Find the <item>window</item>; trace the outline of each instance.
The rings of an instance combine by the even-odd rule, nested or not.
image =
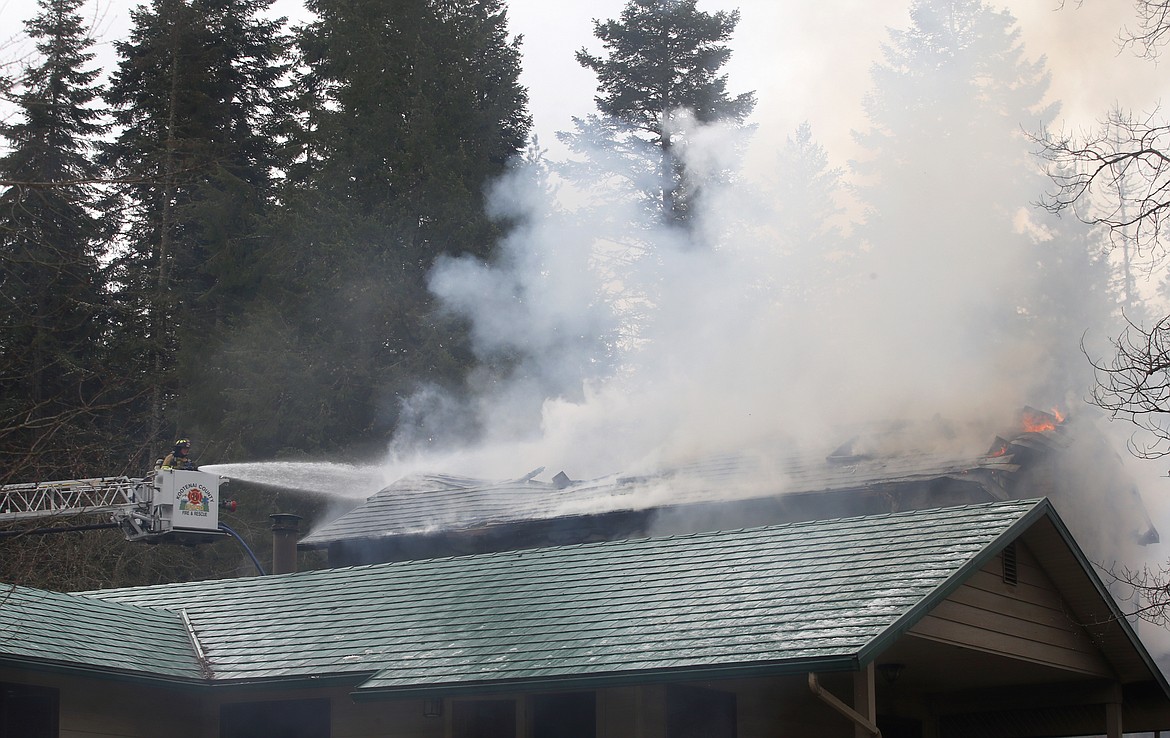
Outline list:
[[[58,716],[59,704],[59,694],[58,689],[43,687],[6,683],[0,683],[0,738],[57,738],[59,730]]]
[[[326,699],[274,701],[224,704],[220,707],[220,738],[253,738],[258,735],[267,738],[330,738],[330,702]]]
[[[886,716],[878,715],[877,724],[884,738],[920,738],[924,735],[922,722],[918,720],[893,716]]]

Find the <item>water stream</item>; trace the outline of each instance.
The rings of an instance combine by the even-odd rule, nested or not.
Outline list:
[[[357,499],[363,499],[379,491],[391,481],[386,479],[386,467],[375,465],[360,465],[324,462],[293,462],[271,461],[266,462],[231,463],[199,466],[200,470],[217,474],[241,481]]]

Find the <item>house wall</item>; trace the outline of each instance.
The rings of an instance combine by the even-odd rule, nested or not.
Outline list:
[[[1004,582],[1003,556],[998,557],[966,581],[958,590],[909,630],[910,634],[933,640],[1101,677],[1112,677],[1112,671],[1081,626],[1068,614],[1060,595],[1033,555],[1023,543],[1016,543],[1017,584]]]
[[[605,689],[597,691],[597,734],[609,738],[638,738],[647,731],[646,721],[642,712],[647,699],[647,688],[630,688]]]
[[[425,717],[422,698],[394,699],[358,703],[352,700],[350,687],[309,690],[271,690],[244,687],[227,692],[193,689],[165,689],[112,680],[69,676],[55,673],[0,669],[0,681],[59,689],[60,738],[94,738],[114,735],[126,738],[153,738],[160,735],[177,738],[219,738],[221,706],[232,704],[328,699],[330,714],[330,738],[460,738],[452,733],[452,701],[482,699],[477,697],[445,698],[441,717]],[[824,738],[853,738],[853,724],[812,696],[804,675],[790,677],[691,684],[684,687],[734,695],[736,738],[780,738],[815,735]],[[669,738],[667,727],[673,685],[649,685],[596,689],[596,736],[607,738]],[[532,695],[500,694],[481,698],[515,700],[517,711],[517,738],[531,738],[529,720]],[[826,686],[844,700],[851,701],[851,684],[846,675],[822,675]]]
[[[448,710],[440,718],[428,718],[423,715],[423,699],[411,699],[356,703],[350,696],[352,688],[341,687],[322,690],[235,690],[225,695],[215,694],[209,699],[210,708],[215,716],[214,729],[206,735],[212,738],[218,736],[218,718],[221,705],[244,702],[295,701],[315,699],[328,699],[330,708],[331,738],[384,738],[388,736],[395,738],[443,738]]]
[[[57,688],[60,695],[60,738],[95,738],[102,736],[145,738],[163,735],[179,738],[219,738],[221,707],[236,703],[329,701],[329,738],[466,738],[453,731],[453,706],[455,701],[512,700],[516,707],[515,738],[535,738],[528,720],[535,695],[507,693],[444,699],[441,717],[425,717],[422,698],[392,699],[357,703],[352,700],[349,687],[308,690],[267,690],[243,687],[230,690],[162,689],[124,682],[0,669],[0,681]],[[702,690],[734,697],[734,738],[855,738],[855,725],[811,693],[805,673],[791,676],[685,684],[682,690]],[[717,738],[724,734],[697,733],[671,734],[667,729],[673,699],[678,699],[678,685],[660,684],[596,689],[596,738]],[[879,726],[885,713],[887,735],[933,736],[934,720],[922,695],[904,694],[896,709],[878,690]],[[851,673],[820,673],[821,685],[845,703],[852,703],[853,678]],[[888,721],[890,713],[919,726],[903,733]]]
[[[445,729],[444,719],[424,718],[422,700],[399,700],[356,704],[350,697],[350,689],[340,688],[325,690],[264,690],[243,688],[224,693],[193,689],[161,689],[123,681],[69,676],[53,673],[0,668],[0,682],[56,688],[59,692],[59,738],[91,738],[117,736],[124,738],[217,738],[220,734],[220,707],[225,704],[290,700],[329,699],[331,715],[331,738],[443,738]]]
[[[736,738],[806,738],[813,735],[822,738],[854,738],[854,724],[813,695],[809,688],[806,674],[779,677],[688,683],[686,687],[732,694],[735,698]],[[666,728],[671,701],[671,685],[649,685],[598,690],[598,736],[606,738],[669,738]],[[850,674],[820,674],[823,686],[844,702],[853,704],[853,680]]]
[[[59,692],[59,738],[82,738],[118,736],[122,738],[155,738],[161,735],[177,738],[199,738],[214,734],[216,715],[208,711],[206,703],[188,691],[163,689],[122,682],[0,668],[0,682],[56,688]]]
[[[724,683],[727,688],[734,689],[738,698],[738,738],[806,738],[810,736],[854,738],[854,724],[813,695],[809,687],[806,673],[797,675],[756,680],[746,680]],[[845,703],[853,705],[853,673],[818,674],[822,686]]]
[[[693,683],[684,686],[735,695],[736,738],[854,738],[854,725],[815,697],[808,688],[806,674],[786,677]],[[445,699],[441,718],[424,718],[422,699],[389,700],[354,704],[346,688],[327,692],[331,700],[333,738],[461,738],[452,732],[452,702],[456,700],[502,699],[515,701],[517,712],[517,738],[532,738],[527,716],[531,714],[532,695],[508,693]],[[671,685],[653,685],[596,689],[596,737],[601,738],[670,738],[666,729],[671,701]],[[844,701],[852,703],[852,676],[848,674],[821,674],[823,684]],[[255,700],[320,698],[323,692],[266,693],[244,696]]]

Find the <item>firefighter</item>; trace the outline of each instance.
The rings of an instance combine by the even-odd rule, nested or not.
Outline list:
[[[196,468],[189,456],[191,443],[188,439],[183,438],[176,440],[173,452],[164,459],[162,465],[161,469],[193,470]]]

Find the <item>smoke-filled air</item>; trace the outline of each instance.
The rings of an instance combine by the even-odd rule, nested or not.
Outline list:
[[[410,398],[389,458],[392,466],[508,479],[540,466],[580,479],[618,472],[644,472],[727,451],[778,448],[825,453],[861,423],[942,417],[963,423],[983,443],[1025,404],[1066,409],[1083,405],[1091,375],[1080,342],[1106,339],[1119,319],[1105,237],[1071,217],[1058,218],[1035,206],[1048,184],[1032,138],[1061,120],[1042,49],[1025,46],[1014,17],[988,3],[919,1],[901,28],[890,29],[859,93],[861,115],[852,121],[851,162],[837,158],[810,123],[798,123],[770,148],[756,145],[773,131],[723,122],[703,123],[683,109],[669,115],[673,145],[697,193],[687,227],[662,222],[634,193],[645,188],[607,148],[589,148],[580,129],[562,134],[563,159],[531,156],[491,189],[493,215],[516,224],[497,259],[486,264],[470,257],[440,260],[428,284],[446,310],[469,321],[481,366],[461,396],[426,387]]]
[[[367,21],[419,40],[408,24],[444,23],[442,14],[367,18],[323,3],[279,0],[269,8],[232,9],[257,44],[228,50],[267,75],[246,81],[258,95],[248,138],[233,127],[236,147],[207,156],[252,162],[229,181],[199,180],[204,164],[187,164],[194,207],[155,214],[150,193],[127,193],[122,223],[86,236],[107,250],[90,265],[126,312],[109,318],[131,368],[87,358],[68,365],[109,367],[105,385],[142,380],[122,395],[160,398],[148,403],[116,399],[149,438],[117,450],[128,466],[150,464],[160,437],[193,435],[209,462],[387,455],[358,477],[385,481],[419,469],[510,479],[540,467],[578,479],[666,467],[730,449],[822,452],[859,424],[939,417],[960,424],[980,443],[1024,406],[1083,411],[1094,379],[1088,359],[1106,357],[1124,319],[1161,314],[1157,260],[1105,229],[1084,224],[1079,209],[1045,210],[1061,165],[1039,155],[1045,143],[1092,129],[1110,109],[1141,120],[1157,105],[1162,80],[1154,63],[1116,42],[1139,21],[1133,4],[914,0],[775,3],[770,0],[558,3],[529,0],[485,3],[493,18],[458,50],[423,43],[409,54],[448,54],[418,97],[398,72],[330,63],[364,42],[377,54],[407,42],[364,36]],[[138,45],[152,52],[162,18],[78,1],[76,23],[58,31],[94,48],[77,66],[100,68],[113,125],[106,160],[118,182],[153,181],[157,171],[132,171],[143,135],[168,117],[135,96],[147,82],[121,54]],[[699,41],[672,60],[653,59],[624,28]],[[654,63],[675,73],[675,88],[655,99],[636,78]],[[289,67],[297,44],[270,45],[276,32],[297,30],[322,45]],[[282,121],[281,75],[304,93],[299,114]],[[150,234],[169,228],[177,242],[161,257]],[[9,55],[36,57],[33,38],[9,41]],[[8,21],[35,17],[34,2],[5,7]],[[287,153],[270,150],[271,130],[291,130]],[[483,56],[496,66],[456,69],[455,60]],[[1105,202],[1119,192],[1096,191],[1077,205]],[[312,488],[363,487],[342,482],[305,483]],[[676,31],[705,18],[697,36]],[[225,139],[210,128],[192,140]],[[190,99],[207,94],[192,77]]]

